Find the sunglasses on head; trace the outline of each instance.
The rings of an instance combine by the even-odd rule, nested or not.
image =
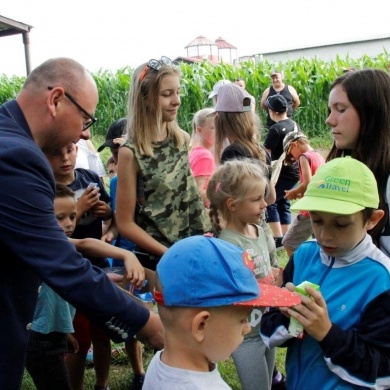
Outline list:
[[[168,57],[164,56],[162,56],[160,60],[154,59],[149,60],[149,61],[142,71],[139,77],[139,82],[142,82],[146,75],[149,69],[152,69],[156,71],[159,71],[163,65],[173,65],[173,63]]]
[[[305,138],[307,137],[302,134],[297,134],[299,135],[294,136],[291,140],[287,148],[285,149],[286,155],[290,155],[291,153],[291,151],[294,145],[296,145],[296,141],[300,139],[301,138]]]
[[[286,152],[287,155],[291,154],[291,151],[294,145],[294,143],[293,143],[294,141],[292,141],[289,146]]]

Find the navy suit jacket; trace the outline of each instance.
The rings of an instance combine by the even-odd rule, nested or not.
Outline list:
[[[42,280],[67,301],[93,320],[101,324],[113,339],[126,341],[141,329],[149,318],[150,312],[132,300],[129,296],[114,285],[100,269],[94,267],[76,251],[58,224],[53,211],[53,204],[55,192],[55,183],[51,168],[43,153],[33,140],[29,127],[17,102],[13,100],[0,107],[0,245],[2,249],[0,280],[0,389],[14,390],[20,387],[29,332],[35,308],[39,286]]]

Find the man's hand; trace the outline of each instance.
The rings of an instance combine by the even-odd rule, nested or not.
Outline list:
[[[162,349],[164,345],[163,336],[163,326],[159,315],[151,311],[150,316],[148,321],[142,329],[137,333],[136,338],[140,341],[150,346],[155,349]]]

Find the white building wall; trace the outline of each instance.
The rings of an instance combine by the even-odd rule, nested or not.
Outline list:
[[[317,57],[316,58],[326,61],[330,61],[335,59],[337,55],[341,58],[359,58],[365,55],[372,57],[374,57],[384,52],[385,50],[390,53],[390,37],[381,39],[362,41],[346,43],[330,45],[299,49],[288,50],[279,52],[274,52],[264,53],[253,56],[244,56],[239,58],[240,62],[249,60],[254,58],[256,62],[260,61],[263,59],[274,61],[280,61],[295,60],[302,57],[311,58]]]

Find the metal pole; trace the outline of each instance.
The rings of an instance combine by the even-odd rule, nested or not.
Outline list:
[[[25,52],[26,71],[27,75],[28,76],[31,71],[30,52],[30,47],[29,32],[24,32],[22,33],[23,37],[23,41]]]

